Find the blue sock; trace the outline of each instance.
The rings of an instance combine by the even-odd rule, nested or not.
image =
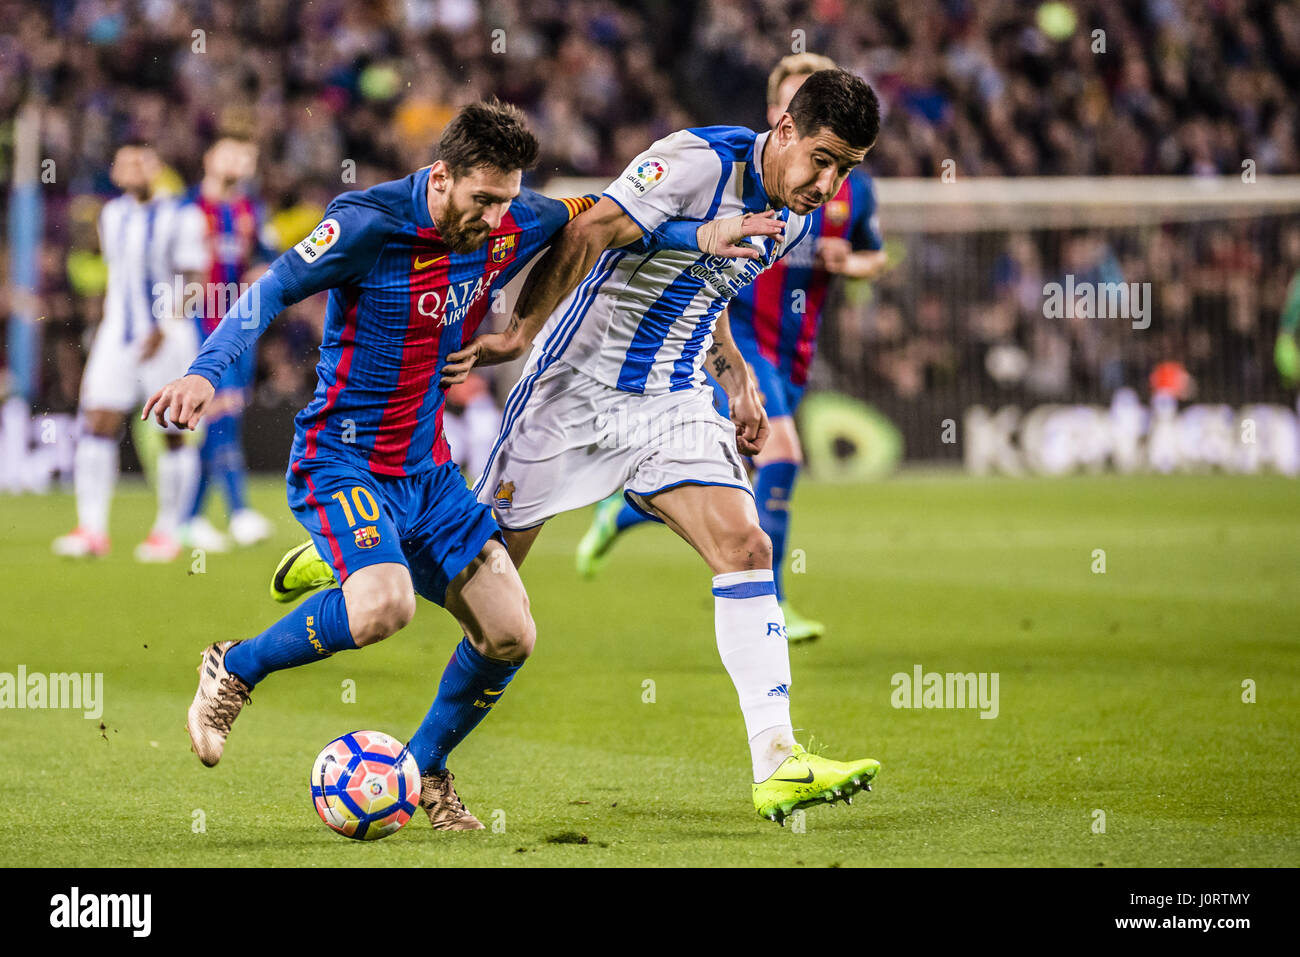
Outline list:
[[[341,586],[313,594],[256,638],[238,643],[228,651],[225,660],[226,668],[252,687],[272,672],[316,661],[337,651],[348,650],[356,647],[348,621],[346,606]]]
[[[407,746],[418,762],[422,774],[444,770],[448,754],[482,721],[523,663],[502,661],[486,657],[474,648],[468,638],[464,638],[454,651],[442,676],[436,700]]]
[[[211,467],[209,446],[206,437],[200,447],[200,464],[199,475],[194,497],[189,509],[187,520],[192,520],[202,514],[204,504],[209,485],[209,476]]]
[[[630,527],[640,524],[657,521],[645,515],[634,508],[625,500],[615,520],[615,528],[620,533]]]
[[[757,472],[754,489],[760,524],[771,540],[773,551],[772,564],[778,601],[784,599],[782,575],[789,525],[789,502],[800,466],[792,462],[775,462],[760,467]]]
[[[225,493],[231,514],[247,507],[246,478],[246,469],[242,443],[242,414],[229,414],[217,419],[210,429],[205,445],[210,441],[214,446],[210,459],[213,477],[219,480]]]

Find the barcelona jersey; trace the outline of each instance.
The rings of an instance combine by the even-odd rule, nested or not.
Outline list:
[[[260,206],[248,197],[242,196],[230,201],[215,201],[204,198],[196,187],[188,198],[202,216],[205,225],[204,236],[207,253],[206,289],[236,289],[242,277],[256,259],[270,259],[260,240],[263,218]],[[222,315],[204,312],[197,317],[201,339],[206,338],[217,327]]]
[[[800,388],[806,384],[822,312],[832,274],[815,265],[816,240],[827,236],[847,239],[855,250],[879,250],[884,246],[879,228],[874,191],[869,175],[856,169],[845,180],[834,197],[810,215],[812,220],[807,239],[758,275],[752,283],[738,292],[728,306],[733,339],[749,360],[756,354],[772,364],[786,381]]]
[[[428,167],[399,180],[341,195],[330,204],[320,225],[272,266],[291,303],[326,289],[329,293],[314,399],[297,417],[291,460],[295,465],[329,452],[380,476],[408,477],[449,461],[450,453],[442,431],[444,395],[439,376],[448,355],[469,342],[492,306],[494,287],[503,287],[571,217],[592,204],[591,199],[553,200],[524,189],[486,241],[474,253],[454,253],[444,242],[430,216],[426,198]]]

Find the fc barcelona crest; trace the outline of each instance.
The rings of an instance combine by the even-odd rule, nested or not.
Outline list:
[[[826,219],[832,224],[838,226],[846,222],[849,217],[850,210],[849,203],[843,200],[832,200],[826,204]]]
[[[354,535],[356,545],[360,548],[370,548],[376,546],[381,540],[377,527],[373,525],[369,525],[356,529]]]
[[[508,509],[512,507],[515,484],[512,482],[507,482],[503,480],[499,483],[494,495],[494,504],[497,509]]]
[[[517,241],[517,233],[496,237],[493,241],[490,251],[490,257],[493,263],[502,263],[511,256],[515,249]]]

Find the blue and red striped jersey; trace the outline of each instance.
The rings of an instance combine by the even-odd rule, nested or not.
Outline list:
[[[823,307],[832,274],[815,265],[816,241],[823,237],[848,238],[854,250],[879,250],[884,246],[878,223],[874,190],[869,174],[854,169],[833,198],[811,214],[812,221],[807,237],[783,258],[773,263],[730,301],[728,308],[734,338],[751,341],[762,355],[778,367],[793,385],[803,386],[807,380]]]
[[[431,219],[426,198],[428,167],[404,178],[337,197],[314,232],[281,256],[271,267],[292,302],[329,289],[325,327],[317,369],[318,383],[312,402],[298,414],[291,461],[295,466],[320,454],[322,449],[354,460],[377,475],[410,476],[450,460],[442,428],[444,397],[439,375],[447,357],[471,339],[491,306],[493,288],[502,288],[574,215],[593,204],[592,198],[553,200],[526,189],[514,200],[501,223],[478,250],[464,254],[451,252]]]
[[[256,260],[270,258],[260,239],[264,219],[260,205],[244,195],[230,201],[215,201],[204,198],[197,187],[187,197],[199,210],[205,221],[208,268],[205,288],[209,290],[220,288],[235,289],[241,278]],[[197,317],[201,339],[211,334],[222,318],[221,314],[209,314],[205,311]]]

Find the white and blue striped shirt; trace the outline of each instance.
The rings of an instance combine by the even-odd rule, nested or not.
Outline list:
[[[788,222],[782,242],[766,238],[752,240],[765,255],[762,262],[660,248],[648,234],[672,219],[707,220],[772,209],[761,175],[761,153],[769,135],[740,127],[713,127],[682,130],[658,141],[636,158],[605,191],[648,235],[636,243],[603,253],[589,274],[549,318],[539,337],[543,352],[608,385],[627,392],[652,394],[689,389],[703,382],[702,363],[711,344],[715,318],[738,291],[797,244],[808,231],[809,219],[782,208],[778,214]]]
[[[103,307],[103,322],[119,330],[123,340],[129,342],[146,336],[157,322],[154,310],[157,283],[171,284],[175,270],[172,252],[179,205],[176,199],[162,198],[141,202],[128,193],[106,203],[101,211],[98,225],[101,251],[107,268],[107,283]]]

